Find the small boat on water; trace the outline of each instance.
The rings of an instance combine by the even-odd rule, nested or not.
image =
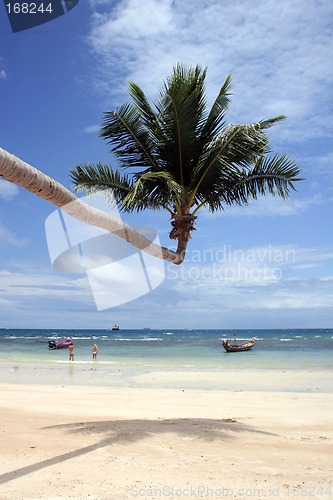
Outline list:
[[[49,349],[55,350],[54,349],[68,348],[68,347],[73,341],[72,337],[68,337],[68,338],[62,341],[58,342],[58,340],[56,339],[50,339],[48,342]]]
[[[117,325],[115,324],[112,328],[112,330],[120,330],[120,329],[119,325]]]
[[[222,341],[222,346],[225,350],[227,352],[238,352],[249,351],[255,344],[255,340],[253,337],[252,339],[243,343],[239,344],[230,344],[228,339]]]

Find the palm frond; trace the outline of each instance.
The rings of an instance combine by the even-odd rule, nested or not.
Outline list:
[[[128,86],[130,95],[133,101],[140,112],[140,114],[144,121],[146,125],[150,126],[156,122],[156,114],[149,103],[147,98],[146,98],[145,94],[141,88],[133,82],[129,82]]]
[[[233,204],[244,205],[248,204],[250,199],[257,199],[258,195],[264,196],[268,193],[272,195],[278,195],[284,199],[288,198],[290,194],[290,190],[295,190],[294,183],[304,180],[298,177],[300,170],[293,160],[288,159],[286,155],[276,155],[271,158],[262,156],[257,161],[253,168],[230,172],[230,175],[224,177],[219,188],[215,190],[215,197],[220,199],[222,205],[229,205]],[[217,202],[215,198],[213,205],[208,198],[207,203],[211,210],[215,210],[217,206]]]
[[[294,161],[288,158],[285,154],[281,155],[276,154],[272,158],[261,156],[251,170],[242,172],[233,190],[237,199],[241,202],[247,203],[250,198],[257,199],[258,194],[264,196],[267,192],[272,195],[277,195],[284,199],[288,198],[291,190],[295,190],[294,183],[304,179],[297,177],[301,171]]]
[[[126,168],[131,167],[141,167],[155,166],[157,169],[157,159],[154,154],[154,142],[143,122],[141,118],[141,114],[137,108],[129,103],[112,112],[105,113],[103,123],[101,129],[100,137],[104,138],[111,147],[111,151],[118,159],[122,167]]]
[[[229,74],[223,85],[220,90],[218,95],[211,109],[204,125],[201,132],[201,138],[206,141],[211,139],[218,134],[224,125],[224,116],[227,109],[230,101],[229,97],[230,93],[232,76]]]
[[[284,115],[278,115],[276,117],[264,120],[259,121],[258,124],[261,130],[269,128],[275,124],[276,123],[286,119],[287,117]]]
[[[100,162],[96,164],[78,165],[73,169],[70,170],[70,177],[75,189],[79,191],[83,191],[87,194],[95,194],[102,191],[104,195],[111,200],[114,198],[117,203],[121,205],[123,200],[131,189],[133,185],[133,181],[126,175],[121,176],[120,172],[117,170],[114,171],[110,166],[101,164]]]
[[[206,109],[204,82],[206,71],[197,66],[193,69],[189,69],[181,65],[175,67],[175,72],[172,77],[167,80],[161,93],[160,100],[155,104],[158,111],[158,119],[164,134],[163,139],[160,143],[157,152],[158,156],[164,159],[164,164],[180,184],[184,185],[188,184],[196,157],[199,144],[198,137],[198,131],[201,129],[205,119],[205,107]]]
[[[220,178],[222,169],[222,177],[240,166],[246,167],[250,164],[254,164],[258,156],[268,152],[268,138],[261,130],[250,125],[239,124],[226,126],[220,134],[211,141],[206,147],[193,172],[192,179],[192,200],[196,196],[198,191],[202,190],[204,191],[218,179]]]
[[[172,211],[169,207],[179,203],[181,199],[181,187],[172,177],[168,172],[146,172],[137,177],[137,179],[132,188],[127,194],[123,201],[123,209],[129,212],[136,210],[139,211],[148,208],[155,210],[162,207],[171,212]]]
[[[263,156],[259,157],[253,167],[239,167],[235,165],[231,168],[223,163],[221,168],[217,170],[214,180],[210,182],[209,186],[204,185],[197,191],[194,199],[197,206],[193,213],[196,213],[198,209],[205,205],[213,212],[219,210],[223,210],[225,206],[234,204],[243,205],[247,205],[250,199],[257,199],[258,195],[264,196],[268,193],[272,195],[277,195],[284,199],[288,198],[291,190],[295,190],[294,183],[304,179],[298,177],[300,170],[294,161],[289,159],[285,155],[276,155],[272,158]]]

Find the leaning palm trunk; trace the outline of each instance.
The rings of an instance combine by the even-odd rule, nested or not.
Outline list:
[[[155,257],[161,258],[176,264],[180,264],[184,259],[185,255],[184,248],[175,252],[164,247],[161,247],[153,243],[133,228],[119,219],[108,214],[85,203],[62,185],[56,181],[12,154],[0,148],[0,177],[6,180],[22,187],[57,206],[62,208],[63,211],[80,221],[103,229],[120,237],[139,249]]]

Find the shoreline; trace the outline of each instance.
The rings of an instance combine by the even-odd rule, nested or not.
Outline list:
[[[0,417],[2,433],[2,447],[0,461],[0,500],[90,500],[171,499],[203,497],[213,499],[224,497],[235,498],[294,497],[330,499],[333,493],[331,445],[333,438],[332,410],[333,406],[333,394],[266,391],[241,391],[139,387],[75,386],[55,384],[51,387],[40,384],[1,384]]]
[[[50,386],[65,385],[77,387],[87,386],[117,388],[131,387],[135,388],[200,390],[211,391],[268,391],[310,393],[333,393],[333,371],[326,368],[294,369],[241,368],[237,369],[220,369],[189,367],[173,368],[147,365],[118,365],[109,363],[91,362],[67,362],[51,364],[0,363],[0,382],[15,385],[25,384]]]

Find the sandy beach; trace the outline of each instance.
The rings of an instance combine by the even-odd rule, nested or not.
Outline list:
[[[0,500],[46,499],[125,500],[129,499],[230,498],[316,498],[325,499],[333,497],[333,457],[332,450],[333,428],[333,394],[321,392],[294,392],[258,390],[200,390],[149,386],[146,380],[146,387],[105,387],[55,385],[1,384],[0,416],[1,420]],[[317,372],[316,377],[319,386],[326,373]],[[157,379],[151,374],[151,381]]]

